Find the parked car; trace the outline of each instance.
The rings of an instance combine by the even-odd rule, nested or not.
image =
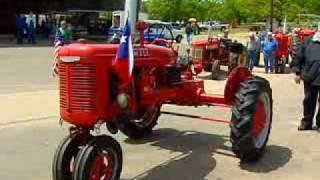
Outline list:
[[[147,29],[144,34],[146,40],[148,41],[152,41],[156,38],[161,38],[169,40],[174,40],[178,43],[180,43],[183,38],[183,36],[184,32],[180,29],[178,29],[174,28],[172,24],[167,22],[163,22],[158,20],[147,20],[146,23],[147,23],[149,27]]]
[[[167,22],[163,22],[158,20],[148,20],[144,21],[148,24],[148,28],[145,30],[144,35],[146,41],[151,42],[158,38],[169,40],[173,40],[179,43],[182,41],[183,37],[183,31],[179,29],[174,28],[172,24]],[[108,37],[110,38],[109,42],[115,42],[113,40],[116,36],[119,40],[120,35],[121,37],[122,29],[120,28],[110,28],[108,32]]]
[[[172,22],[170,22],[171,26],[176,30],[181,30],[183,27],[183,25],[178,23]]]
[[[229,29],[230,25],[226,23],[222,23],[215,21],[211,22],[208,22],[200,24],[199,26],[201,30],[209,30],[211,27],[211,29],[220,30],[222,31],[226,29]]]

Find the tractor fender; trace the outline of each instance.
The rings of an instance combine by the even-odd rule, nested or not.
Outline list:
[[[232,70],[228,77],[225,88],[224,93],[224,97],[226,104],[231,105],[233,105],[235,101],[236,97],[236,93],[239,91],[241,83],[252,77],[252,73],[250,72],[248,68],[244,67],[236,67],[236,68]]]

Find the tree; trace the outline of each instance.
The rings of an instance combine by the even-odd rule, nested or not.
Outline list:
[[[200,21],[218,20],[241,23],[244,22],[255,22],[269,19],[270,15],[270,0],[149,0],[145,8],[149,14],[154,19],[158,19],[166,21],[177,21],[186,20],[191,17],[196,18]],[[291,21],[296,19],[298,13],[319,13],[320,5],[320,0],[274,0],[274,16],[278,19],[284,19],[285,15]]]

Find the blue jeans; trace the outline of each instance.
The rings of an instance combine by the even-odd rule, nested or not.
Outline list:
[[[250,71],[252,71],[255,64],[256,64],[257,58],[257,51],[253,50],[249,50],[248,52],[249,60],[249,67]]]
[[[191,45],[192,41],[192,36],[194,35],[190,34],[187,34],[187,40],[189,45]]]
[[[24,29],[22,28],[18,28],[17,33],[17,44],[22,44],[23,43]]]
[[[270,69],[270,72],[274,72],[275,59],[274,55],[265,54],[264,52],[264,60],[265,72],[268,73]]]
[[[30,30],[29,31],[28,37],[29,43],[35,44],[36,42],[36,37],[35,32],[36,31]]]

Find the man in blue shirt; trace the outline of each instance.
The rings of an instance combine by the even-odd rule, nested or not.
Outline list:
[[[272,74],[274,72],[275,58],[276,52],[278,48],[278,44],[276,40],[273,38],[273,34],[270,32],[268,32],[268,36],[264,43],[263,44],[264,63],[265,67],[265,72],[268,73],[269,73],[269,69]]]

